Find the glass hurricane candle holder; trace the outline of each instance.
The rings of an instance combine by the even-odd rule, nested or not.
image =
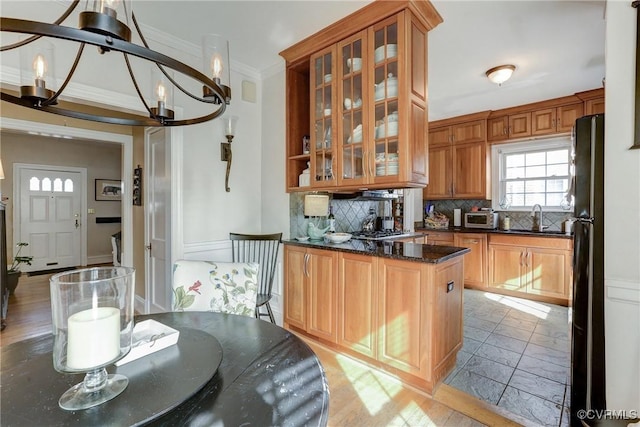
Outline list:
[[[86,373],[84,381],[67,390],[59,400],[60,407],[66,410],[78,410],[90,408],[112,399],[121,393],[128,385],[128,378],[120,374],[108,374],[105,367],[124,357],[130,351],[134,324],[134,299],[135,269],[127,267],[101,267],[62,272],[51,277],[50,284],[54,341],[53,358],[54,368],[60,373]]]

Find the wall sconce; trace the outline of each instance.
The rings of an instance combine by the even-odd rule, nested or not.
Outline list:
[[[494,83],[498,84],[499,86],[510,78],[512,74],[516,67],[513,65],[508,64],[506,65],[501,65],[490,69],[485,72],[486,76]]]
[[[232,160],[232,156],[231,143],[235,134],[238,117],[236,116],[227,116],[223,117],[224,129],[225,135],[227,139],[227,143],[221,143],[221,160],[227,162],[227,165],[225,179],[225,188],[226,192],[230,192],[230,188],[228,184],[230,171]]]

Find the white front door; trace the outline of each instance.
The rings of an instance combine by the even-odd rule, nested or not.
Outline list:
[[[171,165],[169,132],[164,129],[153,129],[147,132],[145,143],[145,152],[147,169],[145,195],[147,253],[146,264],[146,291],[147,313],[171,311],[171,256],[170,252],[171,232]]]
[[[19,232],[14,238],[15,243],[26,242],[30,244],[22,250],[21,255],[33,255],[32,266],[24,265],[20,267],[21,271],[36,271],[80,266],[82,262],[82,229],[83,225],[82,206],[82,196],[85,192],[85,179],[81,170],[67,170],[56,168],[47,169],[46,166],[18,166],[17,171],[18,178],[19,216]]]

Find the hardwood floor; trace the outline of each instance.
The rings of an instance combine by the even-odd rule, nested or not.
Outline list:
[[[329,426],[365,426],[369,427],[384,426],[452,426],[459,427],[532,425],[526,421],[506,412],[500,413],[484,402],[443,384],[432,397],[402,383],[398,380],[359,361],[337,353],[321,345],[306,340],[320,359],[326,371],[330,392]],[[0,336],[0,346],[43,334],[51,333],[51,316],[49,286],[49,274],[31,277],[23,275],[14,295],[10,297],[5,329]]]

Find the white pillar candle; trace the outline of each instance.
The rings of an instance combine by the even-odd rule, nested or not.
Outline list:
[[[99,307],[82,311],[69,316],[68,323],[67,367],[73,369],[90,369],[104,364],[116,358],[120,352],[120,309],[113,307]]]

